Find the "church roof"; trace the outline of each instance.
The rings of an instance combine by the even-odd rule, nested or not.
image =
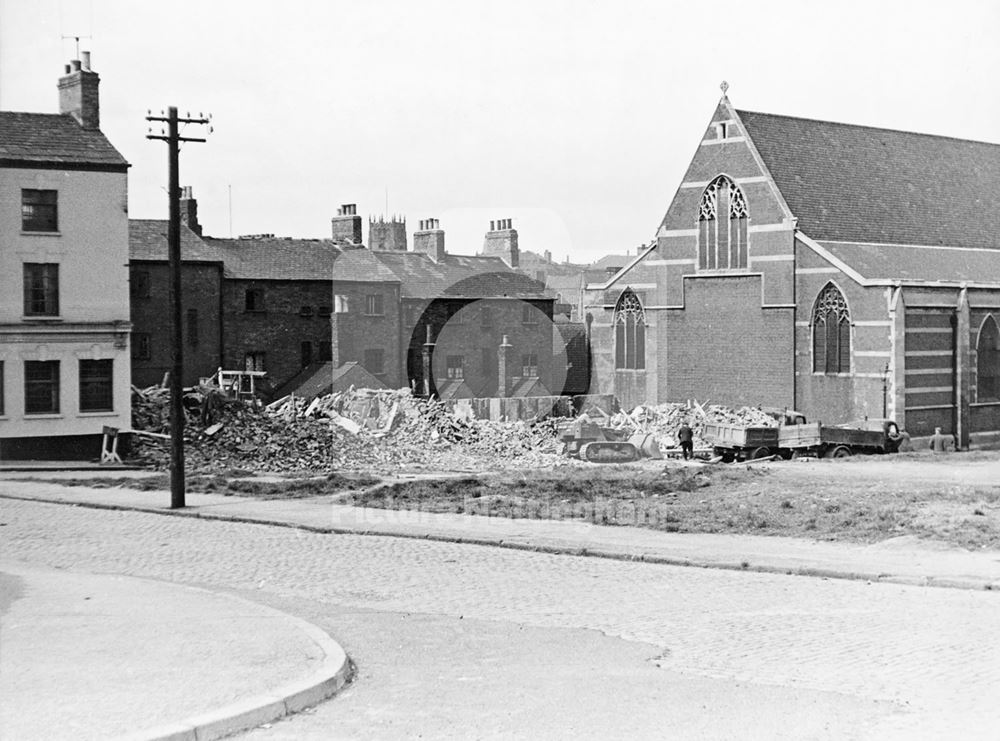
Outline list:
[[[995,216],[1000,212],[1000,145],[939,136],[744,111],[736,111],[802,231],[815,240],[919,245],[1000,248]]]
[[[1000,286],[1000,250],[887,244],[855,243],[825,241],[819,243],[825,251],[854,270],[867,282],[883,284],[899,281],[906,282],[988,285]]]

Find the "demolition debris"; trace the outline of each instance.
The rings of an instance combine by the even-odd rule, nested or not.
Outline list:
[[[392,390],[352,389],[310,399],[287,396],[263,407],[257,402],[232,399],[216,386],[205,385],[185,390],[183,402],[186,415],[185,446],[187,465],[194,471],[223,471],[229,469],[282,472],[350,470],[389,471],[401,468],[478,471],[580,465],[567,456],[558,435],[570,420],[551,418],[499,422],[474,418],[469,406],[413,397],[409,389]],[[758,425],[777,425],[774,419],[756,408],[733,409],[695,402],[640,407],[610,414],[595,406],[581,411],[590,421],[627,436],[639,433],[652,436],[664,453],[676,447],[676,433],[685,418],[694,431],[696,447],[707,445],[700,435],[705,421],[743,422]],[[133,458],[162,470],[169,465],[169,451],[164,437],[169,431],[169,390],[156,386],[145,389],[133,388]]]

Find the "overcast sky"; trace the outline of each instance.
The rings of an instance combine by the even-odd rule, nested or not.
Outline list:
[[[649,242],[683,175],[727,79],[736,108],[999,142],[1000,4],[994,0],[867,2],[570,2],[539,0],[492,2],[326,2],[70,0],[0,0],[0,109],[57,113],[57,81],[76,44],[61,37],[79,34],[101,77],[101,129],[130,162],[130,216],[166,219],[166,145],[146,138],[146,108],[212,112],[216,131],[206,144],[188,144],[181,153],[181,183],[193,186],[206,234],[225,236],[235,234],[271,232],[281,236],[324,237],[339,203],[355,203],[364,217],[390,212],[405,214],[411,234],[420,218],[439,217],[449,251],[471,254],[479,250],[490,219],[513,218],[523,248],[584,262]]]

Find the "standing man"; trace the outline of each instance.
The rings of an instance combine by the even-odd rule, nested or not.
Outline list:
[[[941,427],[936,427],[935,432],[930,441],[930,448],[935,452],[952,452],[955,447],[954,438],[950,435],[942,434]]]
[[[681,446],[684,460],[687,460],[693,457],[693,433],[686,418],[684,418],[677,434],[678,440]]]

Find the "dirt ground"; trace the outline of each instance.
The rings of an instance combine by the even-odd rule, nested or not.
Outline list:
[[[420,471],[381,477],[362,472],[287,477],[232,470],[222,474],[188,475],[188,490],[266,499],[328,497],[332,501],[371,507],[471,514],[480,516],[580,520],[609,525],[629,525],[672,532],[743,533],[873,543],[906,536],[969,548],[1000,548],[1000,450],[935,455],[925,452],[831,460],[807,459],[730,464],[660,460],[625,465],[583,464],[512,472]],[[169,488],[168,476],[160,474],[148,477],[84,478],[50,477],[59,484],[157,489]]]
[[[629,465],[592,465],[554,470],[425,478],[362,489],[347,495],[343,501],[378,507],[466,513],[490,516],[588,520],[600,524],[641,526],[673,532],[748,533],[871,543],[902,536],[914,536],[969,548],[1000,548],[1000,451],[989,451],[936,456],[925,452],[829,461],[812,459],[745,464],[707,464],[678,461],[650,461]]]

